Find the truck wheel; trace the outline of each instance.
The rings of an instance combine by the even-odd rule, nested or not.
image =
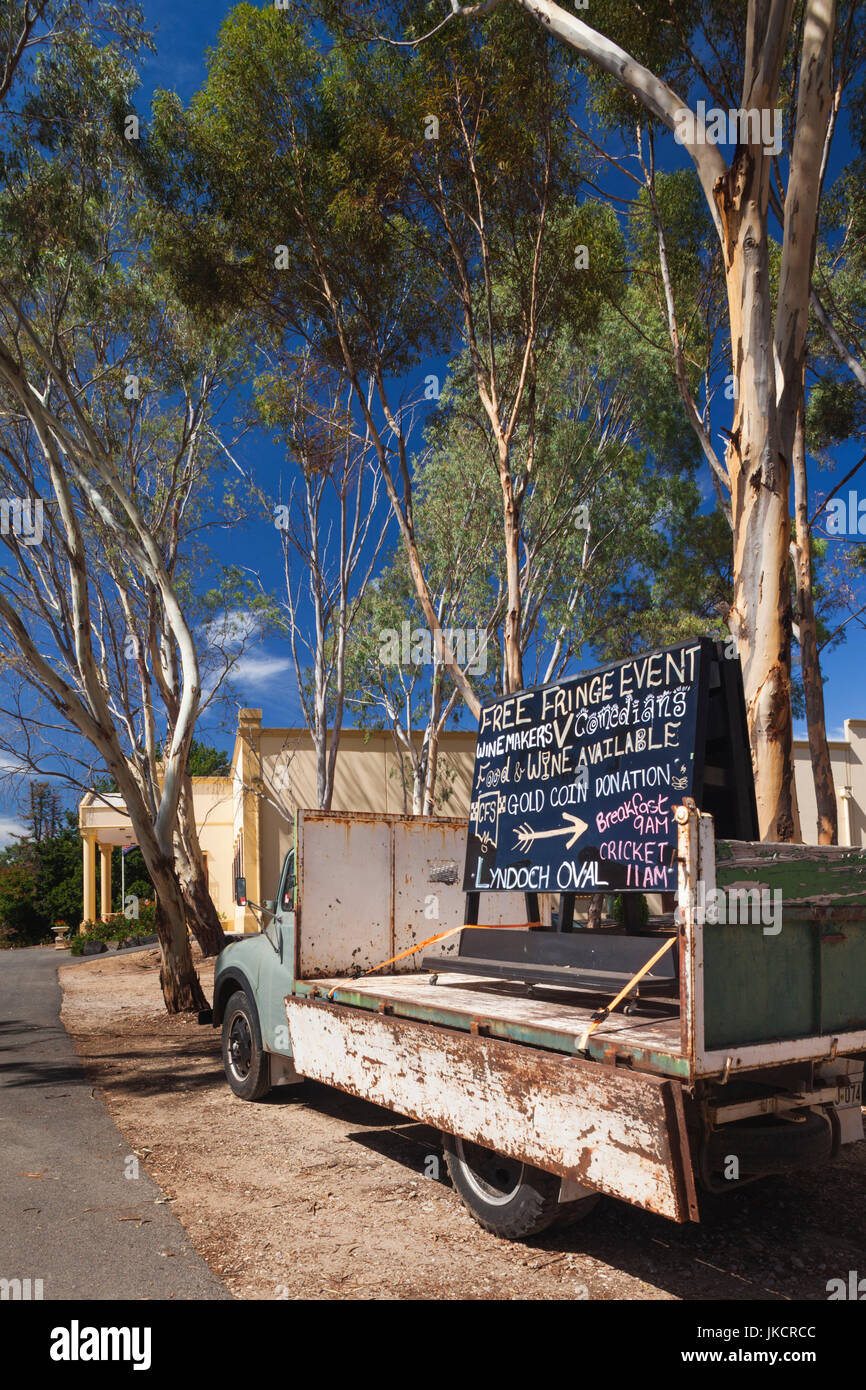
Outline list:
[[[222,1053],[226,1078],[235,1095],[247,1101],[261,1100],[271,1089],[269,1059],[263,1048],[257,1016],[249,998],[243,990],[237,990],[230,998],[225,1008],[222,1026]]]
[[[443,1134],[443,1147],[447,1169],[455,1190],[474,1219],[486,1230],[504,1239],[521,1240],[536,1234],[560,1221],[571,1222],[587,1214],[597,1201],[596,1193],[576,1201],[563,1204],[558,1201],[560,1182],[558,1177],[455,1136]]]
[[[799,1122],[759,1116],[712,1131],[707,1148],[710,1171],[723,1171],[730,1157],[736,1156],[743,1174],[764,1175],[818,1166],[831,1158],[833,1146],[832,1127],[826,1114],[808,1110]]]

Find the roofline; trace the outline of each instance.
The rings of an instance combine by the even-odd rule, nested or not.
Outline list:
[[[850,749],[851,745],[850,741],[846,739],[828,739],[827,744],[829,748],[846,749]],[[795,751],[802,751],[809,752],[810,748],[808,738],[795,738],[793,741]]]
[[[263,725],[261,729],[261,735],[280,735],[285,736],[294,735],[311,738],[310,730],[305,726],[301,728]],[[341,738],[354,735],[362,736],[367,739],[381,737],[392,738],[391,730],[385,729],[368,729],[349,727],[343,727],[341,731]],[[442,740],[449,738],[466,738],[477,739],[477,730],[452,729],[443,731],[439,740],[441,746]],[[411,731],[422,737],[424,732],[421,728]],[[239,736],[235,736],[237,744]]]

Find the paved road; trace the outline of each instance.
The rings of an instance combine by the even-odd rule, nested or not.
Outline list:
[[[140,1167],[137,1180],[123,1176],[129,1147],[102,1104],[91,1093],[72,1042],[59,1020],[61,996],[56,967],[70,960],[69,952],[37,948],[0,951],[0,1279],[42,1279],[44,1299],[228,1299],[229,1293],[197,1253],[157,1187]]]

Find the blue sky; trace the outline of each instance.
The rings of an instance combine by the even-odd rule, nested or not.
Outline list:
[[[155,31],[157,53],[148,55],[142,71],[142,84],[136,106],[145,119],[153,91],[158,88],[174,89],[186,102],[205,78],[205,50],[216,41],[220,24],[231,6],[188,0],[181,6],[168,0],[142,0],[147,25]],[[288,648],[272,637],[252,647],[245,659],[236,687],[237,704],[262,707],[266,725],[299,724],[302,720]],[[862,630],[852,624],[849,642],[827,656],[824,665],[828,734],[840,738],[845,717],[866,717],[866,690],[864,686]],[[265,586],[280,589],[282,564],[276,532],[263,521],[215,534],[212,547],[220,560],[259,565]],[[245,464],[276,479],[280,458],[268,439],[262,436],[249,436],[240,449]],[[233,714],[206,715],[199,730],[199,737],[230,748]],[[823,492],[856,461],[853,449],[841,449],[830,473],[820,475],[814,492]],[[17,818],[11,803],[0,800],[0,843]],[[866,469],[859,482],[860,496],[866,496]],[[419,383],[430,368],[428,364],[416,373]],[[845,137],[841,128],[836,140],[842,144]],[[716,442],[721,453],[725,442],[720,438]]]
[[[182,8],[165,0],[143,0],[147,23],[156,29],[157,53],[149,58],[142,75],[141,110],[145,109],[151,92],[158,87],[174,88],[185,101],[194,93],[205,75],[204,53],[216,40],[220,24],[232,6],[207,5],[201,0],[188,0]],[[844,718],[866,717],[866,691],[863,680],[864,667],[862,630],[850,623],[851,635],[846,644],[826,655],[824,663],[827,726],[830,737],[842,737]],[[301,718],[291,672],[285,669],[274,677],[271,666],[262,663],[248,687],[248,703],[263,706],[266,723],[295,723]],[[828,491],[856,460],[859,450],[840,448],[835,469],[815,476],[814,493]],[[837,158],[844,155],[845,131],[841,126],[837,134]],[[266,646],[271,660],[281,660],[276,645],[272,642]],[[859,483],[861,497],[866,495],[866,468]],[[720,453],[725,443],[721,438],[716,440]],[[800,724],[796,733],[805,734],[805,725]],[[267,449],[266,441],[261,440],[258,449]],[[707,497],[712,492],[707,479]]]

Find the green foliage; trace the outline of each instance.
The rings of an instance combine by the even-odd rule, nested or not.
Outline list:
[[[523,636],[527,683],[561,671],[593,653],[612,658],[722,628],[715,606],[731,598],[730,530],[720,511],[706,511],[694,476],[699,463],[694,437],[680,409],[672,374],[653,347],[630,330],[617,308],[608,308],[593,330],[580,335],[564,331],[540,371],[533,448],[541,466],[530,467],[527,436],[518,434],[513,450],[513,471],[525,490],[521,530],[525,616]],[[445,582],[460,595],[456,610],[449,596],[446,621],[455,626],[482,624],[492,636],[489,680],[498,681],[505,563],[498,514],[501,503],[495,448],[465,360],[460,358],[426,430],[428,450],[416,463],[416,523],[437,595]],[[397,612],[383,614],[380,626],[399,627]],[[394,583],[376,593],[377,606],[386,591],[394,608]],[[552,646],[560,641],[554,672],[548,672]],[[590,529],[574,524],[585,507]],[[403,615],[420,622],[417,609]]]
[[[155,907],[151,904],[141,904],[138,918],[129,918],[119,915],[110,921],[87,922],[82,924],[86,930],[69,935],[67,939],[72,955],[77,956],[83,955],[86,943],[101,943],[108,947],[115,946],[119,949],[126,946],[138,944],[142,939],[152,936],[155,930]]]
[[[0,940],[9,944],[29,944],[52,939],[52,928],[61,921],[77,932],[83,909],[83,854],[77,815],[70,811],[60,814],[58,823],[46,818],[46,808],[55,800],[47,783],[32,783],[27,832],[0,852]],[[141,854],[136,846],[126,856],[126,893],[140,899],[140,914],[149,913],[151,924],[154,908],[146,906],[144,899],[153,898],[154,890]],[[119,848],[113,850],[112,907],[114,913],[122,912]]]
[[[15,944],[33,943],[51,938],[51,930],[56,922],[63,921],[75,929],[81,920],[83,875],[81,842],[76,815],[66,811],[61,829],[36,839],[27,834],[0,852],[0,936]]]
[[[188,762],[188,768],[191,776],[214,777],[224,777],[230,775],[230,756],[226,751],[200,742],[193,739],[190,746]]]
[[[814,285],[846,351],[862,365],[866,362],[866,82],[861,80],[849,95],[854,157],[842,170],[821,203],[821,221],[814,277]],[[814,377],[809,386],[807,410],[807,441],[810,451],[823,460],[839,446],[855,440],[862,451],[866,435],[866,393],[845,364],[814,314],[810,326],[810,367]]]
[[[8,849],[0,851],[0,946],[33,944],[48,938],[50,923],[41,909],[36,870],[32,862],[15,862],[10,860],[10,853]]]
[[[221,777],[230,775],[230,754],[222,749],[193,739],[190,744],[187,769],[191,776],[214,777]],[[162,755],[162,747],[157,745],[156,753],[158,760]]]
[[[807,412],[807,436],[816,449],[827,449],[857,438],[866,439],[866,394],[855,380],[826,374],[820,376],[813,385],[809,394]]]

